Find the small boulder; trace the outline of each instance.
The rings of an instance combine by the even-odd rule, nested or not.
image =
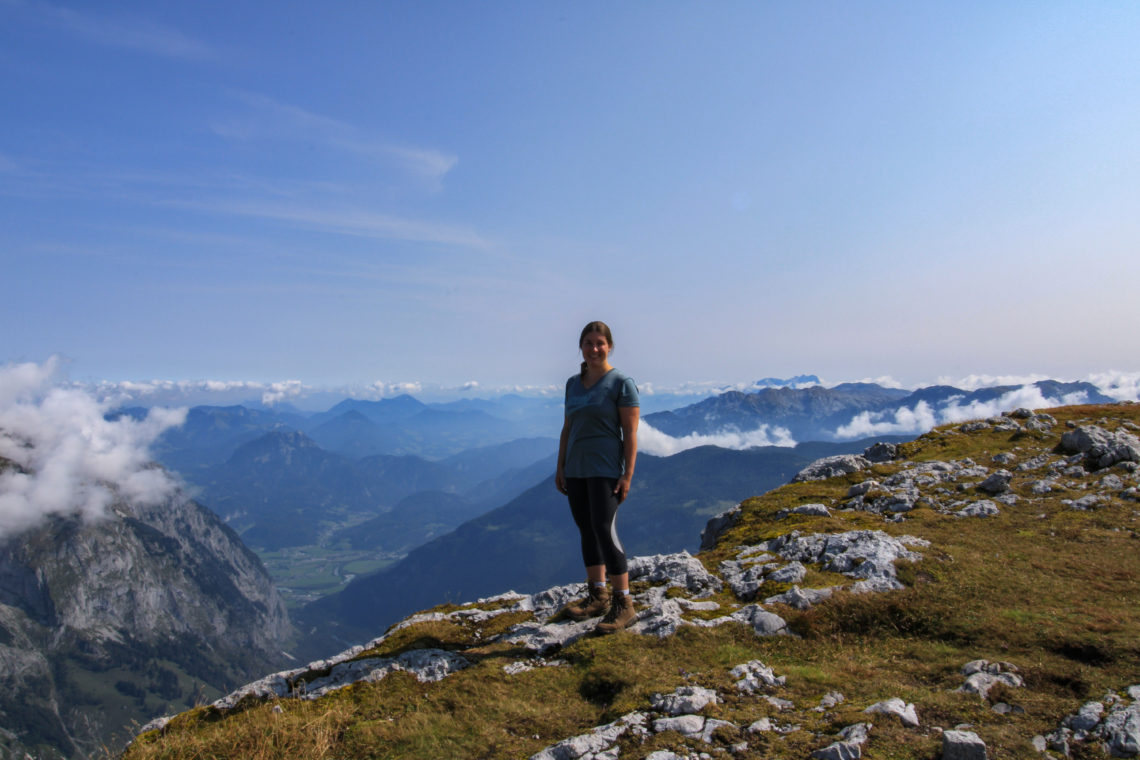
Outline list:
[[[989,494],[994,495],[1000,494],[1009,490],[1009,485],[1012,478],[1012,473],[1004,469],[999,469],[977,485],[977,489]]]
[[[806,568],[801,562],[793,561],[769,573],[766,579],[776,583],[799,583],[803,581],[806,576]]]
[[[654,732],[659,733],[667,731],[675,731],[687,737],[697,737],[704,731],[705,721],[704,716],[688,714],[654,720],[652,725]]]
[[[862,757],[861,750],[861,745],[867,741],[872,724],[867,723],[860,723],[845,727],[840,733],[838,741],[818,750],[812,752],[811,757],[815,760],[857,760]]]
[[[708,705],[718,703],[717,693],[713,690],[697,686],[681,686],[670,695],[654,694],[651,698],[651,706],[656,710],[671,716],[696,713]]]
[[[1099,702],[1086,702],[1080,709],[1077,714],[1068,716],[1063,722],[1064,726],[1072,729],[1076,732],[1089,732],[1099,724],[1104,714],[1104,705]]]
[[[734,678],[738,679],[735,684],[738,690],[745,693],[754,693],[770,687],[784,686],[787,677],[781,676],[776,676],[772,669],[759,660],[752,660],[732,668],[730,673]]]
[[[990,500],[981,500],[970,504],[960,509],[953,514],[958,517],[988,517],[997,515],[1001,512],[996,504]]]
[[[790,510],[790,514],[809,515],[814,516],[831,517],[831,512],[823,503],[811,503],[798,506]]]
[[[800,471],[793,479],[792,483],[826,479],[859,471],[871,467],[871,462],[863,456],[855,455],[837,455],[816,460]]]
[[[1110,754],[1117,757],[1135,757],[1140,754],[1140,703],[1134,703],[1129,707],[1115,709],[1104,721],[1098,730],[1105,739]]]
[[[897,715],[905,726],[912,727],[917,727],[919,723],[914,705],[906,703],[903,699],[895,697],[872,705],[864,710],[865,713],[877,713]]]
[[[948,730],[943,733],[942,760],[988,760],[985,742],[974,732],[958,730]]]
[[[867,447],[862,454],[864,458],[873,463],[880,463],[894,460],[898,458],[898,445],[890,443],[880,442]]]
[[[852,486],[848,489],[847,496],[849,498],[865,495],[872,489],[880,486],[879,482],[874,480],[868,480]]]
[[[701,534],[700,551],[706,551],[714,548],[722,535],[739,522],[742,512],[740,504],[709,519]]]

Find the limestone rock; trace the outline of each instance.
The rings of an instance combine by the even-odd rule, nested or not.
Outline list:
[[[1104,713],[1104,705],[1099,702],[1089,702],[1084,704],[1078,712],[1074,715],[1070,715],[1064,720],[1063,725],[1074,730],[1074,732],[1089,732],[1099,724]]]
[[[835,534],[813,534],[804,536],[795,531],[766,542],[767,550],[789,560],[818,563],[827,571],[836,572],[858,579],[880,579],[888,582],[891,588],[902,588],[895,578],[895,561],[902,559],[913,561],[919,559],[920,555],[908,549],[907,545],[928,546],[929,542],[909,536],[893,537],[882,531],[861,530]]]
[[[823,504],[817,503],[812,503],[798,506],[790,510],[790,514],[830,517],[832,512]]]
[[[629,567],[630,580],[642,580],[655,584],[664,584],[668,587],[682,588],[689,593],[698,596],[707,596],[717,592],[722,588],[721,580],[706,570],[701,562],[685,551],[676,554],[635,557],[630,560]]]
[[[1116,757],[1134,757],[1140,754],[1140,703],[1134,702],[1131,706],[1113,710],[1098,730],[1099,734],[1103,737],[1111,754]]]
[[[1089,494],[1074,500],[1062,500],[1062,503],[1072,509],[1080,511],[1091,511],[1104,501],[1104,497],[1099,494]]]
[[[782,618],[761,608],[760,606],[753,604],[742,608],[730,616],[731,619],[741,622],[752,627],[755,633],[760,636],[781,635],[788,633],[787,624]]]
[[[795,583],[802,582],[806,576],[806,568],[802,563],[793,561],[769,573],[766,579],[776,583]]]
[[[870,462],[877,463],[892,461],[898,458],[898,445],[884,442],[880,442],[872,445],[864,450],[862,456]]]
[[[774,671],[759,660],[752,660],[732,668],[730,673],[736,680],[735,685],[738,690],[745,693],[753,693],[768,688],[783,686],[786,682],[786,677],[775,675]]]
[[[793,478],[792,482],[800,482],[825,479],[858,471],[869,468],[872,464],[867,458],[857,455],[838,455],[819,459],[813,462],[803,469]]]
[[[773,731],[773,726],[770,719],[766,717],[757,720],[748,726],[748,732],[753,733],[763,733]]]
[[[614,743],[617,739],[628,731],[635,731],[646,723],[647,717],[644,713],[636,712],[625,716],[611,723],[599,727],[588,733],[569,738],[547,748],[531,756],[529,760],[575,760],[588,757],[595,758]]]
[[[821,601],[830,597],[837,587],[817,588],[802,589],[798,586],[794,586],[789,591],[763,599],[765,604],[781,603],[799,610],[804,610]]]
[[[896,697],[880,702],[874,704],[864,710],[865,713],[880,713],[897,715],[905,726],[912,727],[917,727],[919,723],[914,705],[906,703],[903,699]]]
[[[812,752],[811,757],[816,760],[858,760],[861,756],[861,745],[866,742],[872,725],[868,723],[858,723],[845,728],[840,732],[839,740],[823,748]]]
[[[981,500],[967,505],[953,514],[959,517],[988,517],[1000,514],[1000,510],[995,502],[991,500]]]
[[[685,736],[690,737],[698,736],[703,732],[705,724],[705,718],[699,715],[687,714],[653,720],[653,731],[659,733],[667,731],[675,731]]]
[[[1024,686],[1022,678],[1018,675],[1016,666],[1009,663],[992,663],[986,660],[975,660],[964,665],[960,672],[967,677],[965,683],[956,691],[977,694],[984,698],[988,695],[989,690],[998,683],[1017,688]]]
[[[742,507],[738,505],[709,519],[701,534],[700,551],[706,551],[714,548],[722,535],[738,523],[742,513]]]
[[[1104,469],[1120,462],[1140,462],[1140,439],[1130,433],[1122,431],[1109,432],[1098,426],[1082,426],[1063,434],[1059,448],[1062,453],[1083,455],[1084,465],[1090,471]]]
[[[823,712],[844,702],[845,698],[843,694],[836,691],[826,693],[821,699],[820,705],[814,709],[819,712]]]
[[[1000,494],[1009,490],[1009,485],[1013,474],[1003,468],[995,472],[988,477],[977,486],[978,489],[992,495]]]
[[[681,686],[670,695],[654,694],[651,698],[651,705],[653,709],[671,716],[700,712],[707,705],[718,703],[718,697],[714,690],[696,686]]]
[[[948,730],[943,733],[942,760],[987,760],[987,752],[985,742],[974,732],[957,730]]]
[[[874,480],[867,480],[848,488],[847,497],[850,498],[857,496],[862,496],[880,485],[878,481]]]

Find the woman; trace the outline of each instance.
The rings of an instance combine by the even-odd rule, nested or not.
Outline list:
[[[580,336],[579,347],[583,357],[580,373],[567,380],[565,398],[565,421],[561,432],[556,475],[556,488],[568,496],[572,514],[581,534],[581,546],[587,574],[587,597],[565,607],[564,613],[573,619],[582,620],[604,614],[596,629],[599,633],[611,633],[624,628],[637,618],[629,592],[628,569],[625,553],[616,532],[615,520],[618,507],[629,494],[637,453],[637,430],[639,419],[639,398],[635,383],[608,363],[614,342],[609,326],[595,320],[586,325]]]

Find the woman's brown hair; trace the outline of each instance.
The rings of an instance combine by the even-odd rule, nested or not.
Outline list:
[[[600,321],[592,321],[586,325],[580,333],[579,344],[580,349],[587,335],[592,332],[600,333],[606,340],[612,351],[614,344],[612,334],[608,325]],[[584,360],[581,364],[580,375],[584,379],[587,371],[587,364]]]

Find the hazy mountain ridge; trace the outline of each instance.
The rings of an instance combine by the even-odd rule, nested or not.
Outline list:
[[[885,387],[872,383],[845,383],[830,388],[818,386],[804,388],[772,387],[749,393],[730,391],[677,410],[646,415],[645,421],[656,429],[675,437],[697,434],[710,435],[725,431],[750,431],[765,425],[787,429],[794,440],[844,440],[842,429],[860,416],[885,418],[924,404],[937,410],[951,405],[968,410],[972,407],[993,404],[1005,398],[1011,398],[1010,409],[1017,405],[1015,395],[1030,388],[1043,399],[1063,400],[1079,396],[1082,403],[1110,403],[1114,401],[1088,382],[1062,382],[1047,380],[1021,386],[994,386],[969,391],[947,386],[930,386],[911,391]]]
[[[370,517],[382,524],[384,514],[417,492],[445,492],[477,507],[519,490],[520,486],[495,480],[521,465],[527,466],[556,447],[554,439],[528,439],[467,450],[444,460],[430,461],[414,455],[377,455],[353,461],[324,449],[301,431],[269,432],[239,447],[226,463],[199,471],[202,500],[239,529],[246,541],[259,548],[311,545],[324,541],[327,531],[344,521]]]
[[[694,433],[709,435],[727,430],[748,431],[767,425],[786,428],[796,440],[833,440],[833,430],[861,411],[878,410],[908,397],[907,392],[871,384],[850,383],[830,388],[819,386],[804,388],[777,387],[765,388],[749,393],[729,391],[681,409],[647,415],[645,421],[655,428],[675,437],[680,437]]]

